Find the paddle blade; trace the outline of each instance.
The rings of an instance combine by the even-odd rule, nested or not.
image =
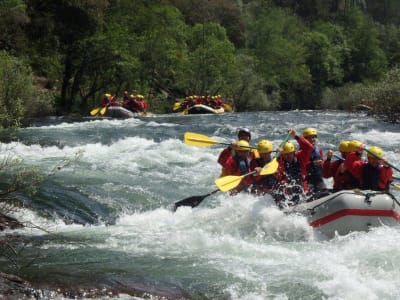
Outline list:
[[[224,192],[230,191],[239,185],[241,181],[245,176],[235,176],[229,175],[231,176],[226,176],[218,178],[215,181],[215,183],[219,189],[220,190]]]
[[[102,108],[101,107],[100,114],[103,115],[106,113],[107,107],[106,106]]]
[[[185,132],[184,136],[184,140],[185,144],[193,146],[203,147],[207,147],[215,144],[219,144],[220,143],[204,135],[191,132]]]
[[[223,104],[223,109],[224,107],[225,112],[232,112],[233,111],[232,107],[228,104],[224,103],[226,104]]]
[[[207,197],[219,191],[218,189],[217,189],[205,195],[199,196],[194,196],[187,198],[186,198],[175,203],[174,206],[173,211],[176,211],[178,207],[183,206],[190,206],[193,208],[197,206]]]
[[[398,184],[392,184],[392,185],[395,189],[400,191],[400,185]]]
[[[174,111],[179,109],[180,108],[182,103],[180,102],[175,102],[173,106],[173,109]]]
[[[90,111],[90,115],[93,116],[97,115],[99,112],[101,108],[99,107],[97,108],[96,108]]]
[[[269,175],[273,174],[278,170],[279,164],[276,157],[274,159],[263,167],[260,173],[260,175]]]

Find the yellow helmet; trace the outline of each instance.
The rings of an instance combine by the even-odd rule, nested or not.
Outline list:
[[[246,151],[250,150],[250,146],[248,142],[244,140],[240,140],[236,143],[237,149],[237,150],[242,151]]]
[[[106,93],[105,92],[104,97],[111,97],[111,94]]]
[[[349,141],[345,140],[342,140],[339,145],[339,151],[343,153],[345,153],[349,152]]]
[[[273,143],[267,140],[262,140],[258,142],[257,149],[259,153],[268,153],[272,152],[273,148]]]
[[[306,128],[305,130],[304,128],[303,135],[304,137],[313,136],[317,136],[318,134],[316,129],[312,128]]]
[[[293,143],[289,142],[286,142],[284,146],[283,145],[283,149],[282,154],[286,154],[291,153],[295,151],[295,147]]]
[[[379,147],[375,146],[371,146],[368,150],[367,158],[368,157],[373,157],[379,159],[383,159],[383,150]]]
[[[360,141],[356,140],[351,140],[353,141],[349,141],[348,146],[348,152],[354,152],[359,150],[359,149],[362,144]]]

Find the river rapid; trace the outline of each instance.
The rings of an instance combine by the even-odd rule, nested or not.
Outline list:
[[[151,117],[120,120],[71,120],[53,118],[39,122],[28,128],[1,132],[1,158],[11,157],[22,159],[25,165],[39,168],[44,175],[52,173],[55,168],[60,167],[54,174],[45,178],[34,198],[21,194],[20,201],[25,205],[12,214],[20,220],[34,225],[16,231],[30,240],[16,257],[22,277],[36,284],[84,286],[95,282],[122,290],[131,285],[144,290],[162,293],[171,299],[183,294],[195,299],[400,299],[400,227],[380,227],[368,232],[357,232],[327,240],[311,228],[303,216],[285,214],[276,207],[271,199],[244,194],[233,196],[220,192],[209,196],[197,208],[181,207],[174,213],[171,208],[174,202],[192,196],[207,194],[215,189],[214,180],[220,175],[220,167],[216,161],[222,145],[202,148],[185,145],[182,135],[188,131],[200,133],[219,141],[227,143],[235,139],[238,127],[248,127],[252,133],[252,146],[265,137],[273,142],[276,148],[291,127],[301,133],[305,127],[315,127],[318,131],[318,143],[325,150],[336,149],[342,139],[358,139],[369,145],[381,146],[389,163],[400,167],[400,126],[380,122],[361,113],[353,114],[335,111],[293,111],[283,112],[235,113],[222,115],[156,115]],[[14,273],[15,266],[1,256],[0,271]],[[64,167],[62,161],[78,157],[77,163]],[[399,191],[392,191],[399,198]],[[5,230],[1,236],[11,233]]]

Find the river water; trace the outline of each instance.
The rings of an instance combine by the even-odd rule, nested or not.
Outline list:
[[[383,148],[388,161],[400,167],[400,126],[379,122],[361,113],[353,114],[334,111],[292,111],[285,112],[234,113],[223,115],[157,115],[152,117],[121,120],[67,120],[56,118],[45,120],[31,127],[12,132],[2,131],[1,157],[22,158],[25,165],[39,167],[43,174],[49,174],[60,164],[61,169],[45,179],[35,197],[21,196],[24,206],[13,213],[17,218],[49,231],[43,231],[33,226],[17,231],[22,235],[34,239],[20,250],[16,258],[22,276],[34,283],[47,283],[53,285],[83,285],[98,282],[121,289],[132,284],[145,290],[163,292],[170,298],[182,293],[193,299],[400,299],[400,227],[380,227],[368,232],[357,232],[327,240],[311,228],[303,216],[285,214],[275,207],[271,199],[240,194],[233,197],[221,192],[207,197],[197,208],[181,207],[174,213],[171,209],[174,202],[191,196],[207,194],[215,189],[214,180],[221,173],[216,161],[222,145],[203,148],[188,146],[183,141],[183,134],[188,131],[200,133],[222,142],[229,142],[236,138],[238,126],[251,129],[253,146],[262,138],[271,139],[276,147],[285,136],[288,128],[294,128],[300,133],[309,125],[318,129],[318,143],[325,151],[330,148],[335,149],[342,139],[358,139],[369,145],[377,145]],[[0,271],[13,272],[15,267],[2,257]],[[77,157],[79,161],[65,168],[61,161]],[[398,197],[400,192],[392,191]]]

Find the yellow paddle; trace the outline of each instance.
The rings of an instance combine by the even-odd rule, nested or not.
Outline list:
[[[102,116],[106,113],[107,109],[107,106],[103,107],[102,107],[100,111],[100,113]]]
[[[232,144],[228,143],[219,142],[205,135],[192,132],[185,132],[184,136],[184,140],[185,144],[193,146],[204,147],[208,147],[217,144],[223,145],[227,145],[228,146]],[[257,147],[250,147],[251,149],[255,149]]]
[[[90,111],[90,115],[93,116],[97,115],[99,112],[101,108],[102,107],[97,107],[99,108],[96,108]]]
[[[181,107],[182,103],[183,102],[175,102],[173,106],[173,109],[174,111],[179,109]]]
[[[258,172],[255,170],[249,173],[239,176],[230,175],[218,178],[215,181],[215,183],[220,190],[224,192],[228,191],[238,186],[243,178],[254,174]],[[264,176],[273,174],[278,170],[279,164],[277,160],[278,156],[279,158],[280,153],[278,152],[275,158],[272,160],[261,169],[260,175]],[[280,145],[281,148],[285,145],[288,140],[290,136],[290,133],[288,133],[285,138],[283,142]]]
[[[226,113],[227,112],[232,112],[233,110],[231,106],[232,105],[230,105],[226,103],[225,104],[224,102],[223,107]]]
[[[240,176],[237,176],[231,175],[218,178],[214,181],[220,191],[226,192],[231,190],[238,186],[242,180],[243,179],[248,176],[255,174],[258,171],[253,171],[248,173]]]
[[[246,177],[254,174],[258,172],[255,170],[253,171],[240,176],[237,176],[231,175],[218,178],[215,181],[215,183],[219,189],[220,190],[224,192],[231,190],[238,186],[242,180],[242,179]],[[272,160],[261,169],[260,175],[264,176],[274,174],[277,170],[279,166],[279,164],[276,157]]]

